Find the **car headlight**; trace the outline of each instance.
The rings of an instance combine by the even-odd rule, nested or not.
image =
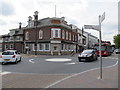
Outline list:
[[[89,55],[86,56],[88,57],[93,56],[91,55],[93,54],[89,54]]]
[[[79,57],[81,57],[80,53],[78,56]]]

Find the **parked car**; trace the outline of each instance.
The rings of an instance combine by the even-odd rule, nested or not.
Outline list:
[[[116,49],[115,52],[116,54],[120,54],[120,49]]]
[[[20,62],[22,58],[20,54],[21,53],[19,53],[15,50],[9,50],[2,52],[2,56],[1,54],[0,57],[2,64],[5,64],[11,62],[15,62],[13,63],[17,64],[19,60]]]
[[[78,55],[78,58],[79,62],[84,61],[93,61],[98,59],[98,57],[95,51],[96,50],[84,50],[83,52]]]

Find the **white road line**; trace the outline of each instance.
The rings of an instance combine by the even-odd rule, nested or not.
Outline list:
[[[72,62],[70,63],[66,63],[64,64],[69,65],[80,64],[84,62]]]
[[[44,88],[46,89],[51,87],[63,81],[76,76],[79,75],[80,75],[89,71],[95,70],[100,68],[95,68],[93,69],[88,70],[75,74],[74,74],[70,76],[64,78],[53,83],[46,87]],[[118,64],[118,60],[116,63],[117,64],[115,64],[111,66],[103,67],[104,68],[108,68],[116,66]]]
[[[0,75],[4,75],[9,74],[12,72],[1,72]]]
[[[34,63],[36,62],[32,61],[35,59],[30,59],[29,62]]]

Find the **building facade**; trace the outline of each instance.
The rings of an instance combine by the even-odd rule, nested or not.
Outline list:
[[[30,15],[28,18],[28,23],[26,27],[21,27],[21,23],[19,23],[19,28],[10,30],[10,31],[7,35],[3,35],[2,37],[3,39],[2,48],[4,52],[4,50],[13,49],[17,50],[20,52],[28,54],[33,54],[37,55],[44,54],[53,55],[57,55],[70,54],[73,50],[76,52],[82,47],[86,45],[87,43],[87,36],[84,35],[81,29],[78,28],[73,25],[69,24],[71,25],[68,24],[64,17],[59,18],[55,17],[51,18],[45,18],[38,20],[38,14],[37,10],[34,14],[34,20]]]
[[[2,52],[2,45],[3,39],[2,41],[2,36],[0,36],[0,52]]]
[[[45,54],[56,55],[67,54],[71,53],[72,50],[76,51],[77,49],[78,33],[71,28],[71,25],[68,25],[64,17],[60,18],[55,17],[53,18],[46,18],[38,20],[38,14],[36,11],[35,13],[33,21],[31,16],[28,17],[28,25],[25,27],[21,28],[21,22],[18,29],[13,29],[9,31],[11,32],[7,34],[2,36],[3,40],[3,51],[6,50],[11,49],[15,49],[19,51],[20,52],[30,54]]]

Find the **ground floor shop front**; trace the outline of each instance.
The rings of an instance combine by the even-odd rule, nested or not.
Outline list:
[[[26,42],[25,45],[25,53],[30,54],[35,54],[36,51],[37,53],[37,55],[42,55],[40,54],[44,55],[42,54],[53,55],[61,55],[70,54],[72,51],[77,52],[77,44],[75,43],[66,42],[58,41],[49,41],[47,42],[38,42],[37,44],[37,48],[35,44],[36,43]]]

